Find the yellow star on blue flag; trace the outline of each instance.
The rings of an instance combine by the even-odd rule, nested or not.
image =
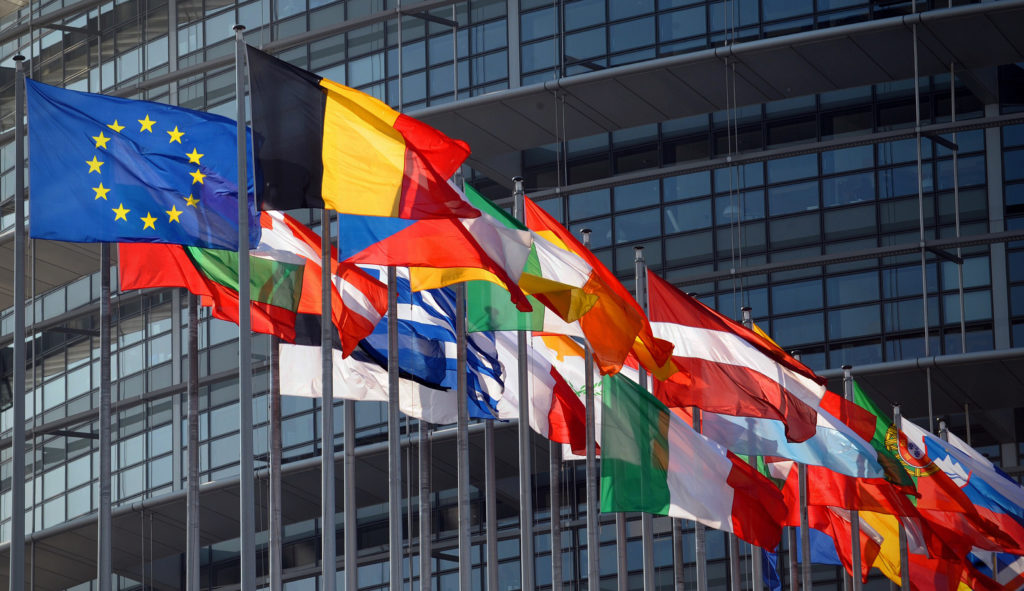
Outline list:
[[[72,242],[155,242],[234,250],[238,247],[237,131],[235,122],[220,116],[162,104],[66,90],[27,79],[30,158],[30,237]],[[250,162],[248,176],[249,244],[257,244],[260,237],[259,217],[253,199],[253,176]]]

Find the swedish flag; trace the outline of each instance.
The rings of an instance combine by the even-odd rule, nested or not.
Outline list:
[[[158,242],[227,249],[238,249],[238,210],[236,122],[216,115],[145,101],[138,101],[62,89],[27,80],[30,181],[30,237],[71,242]],[[259,242],[260,226],[252,195],[252,176],[250,164],[248,195],[250,213],[249,244]]]

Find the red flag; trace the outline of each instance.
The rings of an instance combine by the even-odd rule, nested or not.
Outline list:
[[[656,335],[671,342],[675,347],[671,360],[678,371],[666,380],[655,383],[655,395],[669,406],[695,406],[714,413],[772,419],[785,422],[788,440],[799,442],[810,438],[816,431],[817,407],[825,391],[818,377],[792,357],[784,354],[762,337],[701,304],[652,273],[648,273],[651,322]]]

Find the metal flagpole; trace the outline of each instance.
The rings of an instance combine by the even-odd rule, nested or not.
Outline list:
[[[788,573],[789,581],[789,587],[790,591],[799,591],[799,567],[796,558],[797,534],[798,528],[787,527],[787,542],[789,565]]]
[[[802,588],[806,591],[811,590],[810,534],[809,536],[808,477],[806,465],[801,463],[797,463],[800,524],[800,539],[802,560],[801,567]],[[800,360],[800,354],[797,350],[791,353],[795,360]]]
[[[624,589],[628,587],[628,564],[627,555],[628,545],[627,538],[628,536],[626,518],[626,514],[618,511],[615,516],[616,558],[616,580],[617,588]]]
[[[332,312],[332,281],[330,225],[331,217],[329,210],[323,209],[321,213],[321,294],[322,301],[321,322],[321,347],[322,381],[321,412],[321,521],[322,591],[334,591],[336,580],[336,548],[334,450],[333,357],[333,341],[332,334],[335,330]]]
[[[101,376],[99,417],[100,421],[99,453],[100,457],[99,477],[97,570],[98,588],[103,591],[110,591],[112,587],[111,536],[112,528],[111,505],[111,394],[110,357],[111,353],[110,320],[110,243],[102,243],[100,264],[101,286],[100,321]]]
[[[12,420],[11,448],[12,458],[11,520],[10,524],[9,579],[10,589],[21,591],[25,588],[25,521],[26,509],[25,486],[25,462],[26,380],[25,371],[27,360],[25,337],[26,328],[25,305],[25,257],[26,253],[24,172],[25,164],[24,144],[25,140],[24,118],[25,108],[25,92],[24,55],[14,56],[16,70],[15,107],[15,200],[13,282],[14,334],[13,349]]]
[[[674,591],[683,591],[684,581],[684,557],[683,543],[682,520],[677,518],[670,518],[672,533],[673,578],[673,587]]]
[[[253,448],[253,424],[251,358],[251,329],[249,245],[249,214],[247,194],[247,170],[245,88],[245,46],[242,35],[245,29],[243,25],[237,24],[233,27],[236,44],[236,97],[239,243],[238,248],[239,270],[239,454],[240,461],[239,474],[240,584],[241,589],[255,589],[255,526]]]
[[[751,586],[753,590],[758,590],[763,589],[763,580],[762,563],[759,554],[761,549],[757,546],[750,543],[751,573],[752,577]],[[752,308],[748,306],[741,307],[742,322],[746,328],[753,330],[754,328],[752,317]],[[757,457],[752,455],[748,460],[751,466],[757,469]]]
[[[344,577],[346,590],[354,590],[358,588],[357,579],[357,529],[355,487],[355,434],[356,430],[354,400],[344,400],[343,405],[343,447],[343,531]],[[339,229],[338,246],[340,251],[341,243],[341,229],[339,221]]]
[[[187,522],[186,583],[187,591],[200,591],[200,532],[199,509],[199,392],[198,327],[198,297],[190,293],[188,297],[188,358],[189,362],[187,388],[187,436],[188,470],[186,495],[187,503],[186,518]]]
[[[696,567],[696,582],[698,591],[708,591],[707,564],[706,541],[706,529],[704,525],[694,520],[695,557]],[[697,407],[692,407],[692,424],[695,431],[701,433],[701,410]]]
[[[653,526],[653,516],[649,513],[641,512],[641,525],[643,572],[643,585],[644,591],[654,591]],[[646,265],[643,246],[635,246],[634,250],[635,276],[635,296],[642,309],[646,314],[648,310]],[[645,391],[648,387],[648,375],[641,366],[639,372],[639,384]]]
[[[552,591],[562,591],[562,576],[561,511],[560,489],[561,485],[561,444],[551,440],[549,444],[549,479],[551,511],[550,515],[551,535],[551,569]]]
[[[902,519],[903,518],[899,518],[899,545],[900,559],[901,589],[904,591],[910,591],[911,587],[910,582],[909,567],[909,551],[907,531]],[[897,436],[898,437],[902,432],[901,404],[897,403],[893,405],[893,421]]]
[[[470,527],[471,511],[469,499],[469,449],[467,383],[466,318],[466,303],[465,284],[460,283],[453,285],[456,296],[457,375],[457,485],[458,547],[458,576],[460,589],[471,589],[471,552]]]
[[[860,539],[860,525],[859,512],[853,509],[850,513],[852,544],[852,591],[860,591],[862,587],[861,570],[861,563],[862,559]],[[852,370],[852,366],[848,365],[842,367],[844,374],[843,380],[844,388],[844,395],[847,401],[854,401],[854,396]]]
[[[431,463],[429,443],[429,433],[426,423],[421,420],[418,427],[419,503],[419,548],[420,556],[419,565],[420,587],[421,591],[432,591],[432,539],[430,468]]]
[[[494,427],[492,420],[486,420],[484,427],[485,479],[485,506],[486,571],[486,590],[491,591],[498,591],[497,519],[496,504]],[[522,563],[528,562],[527,554],[522,554],[520,558]]]
[[[402,541],[400,500],[401,502],[401,469],[399,419],[399,347],[398,338],[397,269],[392,265],[388,269],[388,370],[389,395],[388,410],[388,506],[389,528],[389,590],[400,591],[402,587],[401,561],[402,557],[401,549]]]
[[[532,486],[532,459],[530,447],[531,430],[529,416],[529,395],[528,334],[527,330],[519,330],[518,335],[518,360],[519,416],[518,434],[519,478],[520,543],[521,583],[523,589],[531,589],[535,586],[534,563],[534,544]],[[525,224],[525,195],[522,177],[517,176],[512,179],[514,186],[514,204],[516,219]],[[488,532],[495,528],[488,520]]]
[[[343,481],[344,529],[344,556],[345,590],[357,589],[357,539],[356,532],[357,528],[355,486],[355,432],[356,428],[354,400],[345,400],[344,405],[344,477]]]
[[[600,586],[599,555],[599,532],[598,515],[599,507],[597,483],[595,394],[593,373],[594,365],[591,348],[588,343],[585,347],[585,385],[586,407],[586,492],[587,512],[586,516],[587,532],[587,567],[589,591],[598,591]],[[585,228],[581,230],[583,245],[589,248],[591,230]]]
[[[268,542],[269,566],[269,582],[271,591],[281,591],[283,583],[282,562],[283,546],[281,472],[282,449],[281,426],[280,369],[279,339],[272,335],[270,357],[270,389],[268,397],[269,450],[269,497],[270,513]]]

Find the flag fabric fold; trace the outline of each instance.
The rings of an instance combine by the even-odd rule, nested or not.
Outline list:
[[[519,351],[517,333],[509,331],[493,332],[496,341],[498,356],[503,368],[504,388],[501,399],[497,402],[497,417],[503,419],[519,419],[519,405],[524,398],[519,389],[518,356],[525,354],[527,358],[529,415],[531,428],[539,434],[552,441],[568,445],[574,450],[585,450],[586,440],[586,426],[585,407],[578,395],[554,366],[536,347],[545,348],[542,337],[527,338],[528,350],[524,352]]]
[[[261,210],[324,208],[352,214],[420,219],[479,216],[479,212],[465,201],[447,183],[468,155],[468,146],[415,119],[399,113],[380,100],[291,65],[247,45],[256,166],[260,179],[259,201]]]
[[[510,299],[518,310],[529,311],[531,306],[519,285],[532,250],[530,232],[501,224],[492,216],[485,214],[473,219],[442,219],[414,220],[356,215],[341,215],[339,219],[342,228],[340,258],[352,263],[409,267],[410,286],[415,291],[444,287],[459,282],[482,279],[502,285],[506,301]]]
[[[805,441],[815,434],[819,423],[817,410],[826,389],[809,369],[774,347],[767,340],[696,301],[653,273],[648,272],[649,312],[654,335],[673,343],[672,362],[676,370],[667,380],[655,382],[654,393],[669,406],[696,406],[710,412],[733,416],[772,419],[784,426],[786,439],[793,442]]]
[[[732,532],[742,539],[763,548],[776,548],[781,538],[781,522],[785,514],[782,496],[774,484],[740,458],[694,431],[684,420],[651,395],[622,376],[603,376],[602,381],[604,410],[602,432],[601,479],[601,508],[603,512],[638,511],[696,520],[710,527]]]
[[[71,242],[131,242],[164,243],[233,250],[238,249],[237,123],[221,116],[148,101],[131,100],[58,88],[26,79],[30,157],[31,213],[30,237]],[[251,186],[253,176],[250,170],[249,205],[250,211],[249,242],[255,245],[261,236]]]
[[[596,297],[593,307],[578,320],[580,328],[593,351],[596,364],[603,374],[615,373],[620,370],[627,356],[632,352],[646,369],[659,378],[664,377],[672,349],[672,344],[654,336],[646,316],[641,307],[614,275],[600,260],[577,240],[570,232],[530,199],[525,197],[526,226],[556,246],[580,257],[590,266],[591,272],[582,290]]]
[[[321,314],[320,262],[320,237],[302,224],[279,212],[265,212],[260,216],[263,229],[261,241],[250,255],[250,293],[252,301],[252,329],[257,332],[273,334],[287,341],[295,340],[296,314]],[[182,287],[201,297],[203,305],[211,307],[215,317],[238,323],[238,258],[235,252],[159,244],[119,244],[119,270],[121,290],[157,287]],[[370,335],[387,308],[387,293],[384,285],[354,265],[332,260],[332,312],[334,323],[340,331],[344,352],[350,353],[361,340]]]

